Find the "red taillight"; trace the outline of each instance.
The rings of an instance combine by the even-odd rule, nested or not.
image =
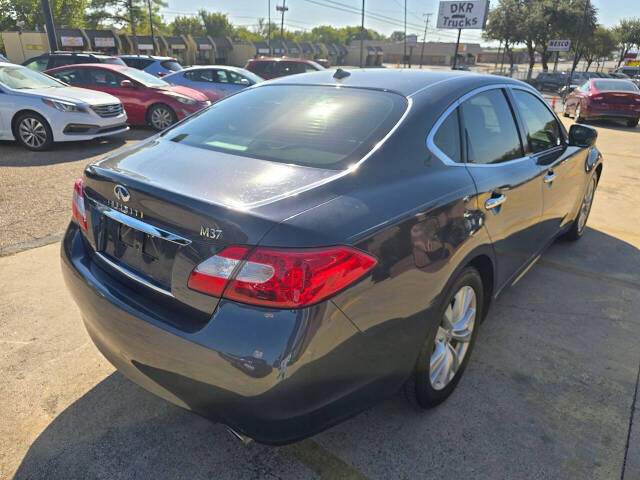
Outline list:
[[[75,182],[74,188],[72,208],[73,212],[73,216],[83,230],[86,231],[88,230],[87,222],[85,212],[84,200],[83,187],[83,182],[82,178],[77,178]]]
[[[316,249],[285,249],[267,248],[229,247],[219,254],[198,265],[191,274],[188,284],[190,288],[212,295],[226,298],[245,303],[280,308],[297,308],[317,303],[341,290],[356,281],[373,268],[377,262],[374,258],[360,251],[347,247],[335,247]]]

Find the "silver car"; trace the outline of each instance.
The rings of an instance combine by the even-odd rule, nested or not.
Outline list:
[[[0,140],[16,140],[27,149],[38,151],[46,150],[55,142],[87,140],[119,133],[128,130],[126,113],[120,100],[110,94],[70,86],[51,77],[18,65],[7,63],[0,63]]]

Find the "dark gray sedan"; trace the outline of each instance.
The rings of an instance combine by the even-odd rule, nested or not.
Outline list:
[[[466,73],[400,70],[336,70],[286,77],[245,89],[140,144],[89,165],[74,187],[73,218],[61,245],[64,277],[82,312],[86,328],[101,352],[126,376],[161,397],[228,426],[239,436],[279,445],[314,434],[357,413],[402,388],[411,400],[426,409],[449,397],[468,365],[481,323],[497,295],[520,279],[558,235],[577,241],[583,234],[603,165],[595,145],[595,129],[574,124],[568,133],[545,101],[532,87],[514,80]]]

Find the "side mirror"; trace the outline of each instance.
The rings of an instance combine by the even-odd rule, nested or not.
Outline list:
[[[123,88],[134,88],[132,81],[128,80],[123,80],[120,82],[120,86]]]
[[[570,127],[569,134],[569,146],[590,147],[594,145],[596,141],[598,135],[597,130],[591,127],[579,124],[575,124]]]
[[[250,86],[251,84],[251,82],[246,78],[242,78],[239,80],[239,84],[246,86]]]

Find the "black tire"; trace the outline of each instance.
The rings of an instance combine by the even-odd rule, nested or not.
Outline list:
[[[566,102],[563,102],[562,113],[563,117],[570,117],[569,112],[568,114]]]
[[[635,119],[631,119],[627,120],[627,126],[631,128],[635,128],[638,124],[640,119],[638,118],[633,118]]]
[[[571,227],[563,237],[565,239],[569,241],[577,241],[583,236],[592,205],[593,205],[593,197],[597,188],[598,178],[595,172],[590,179],[582,201],[579,209],[573,222]],[[580,221],[580,216],[589,192],[590,185],[593,184],[593,191],[586,212],[586,216],[583,222]]]
[[[147,113],[147,120],[150,126],[156,130],[160,131],[165,129],[177,122],[177,116],[174,110],[166,104],[159,103],[151,106]]]
[[[437,321],[433,322],[419,355],[413,372],[404,386],[405,395],[410,403],[423,409],[433,408],[446,400],[456,387],[467,365],[473,349],[482,317],[484,305],[484,291],[481,276],[474,267],[466,267],[458,276],[444,295],[442,303],[438,311],[439,315]],[[474,290],[476,303],[475,314],[475,319],[468,346],[462,362],[457,369],[452,379],[441,389],[434,388],[430,376],[430,362],[435,350],[438,331],[446,310],[452,303],[455,296],[464,287],[470,287]]]
[[[50,149],[53,144],[53,136],[51,128],[45,118],[34,112],[25,112],[20,114],[15,118],[13,131],[15,139],[25,148],[32,151],[44,151]]]

